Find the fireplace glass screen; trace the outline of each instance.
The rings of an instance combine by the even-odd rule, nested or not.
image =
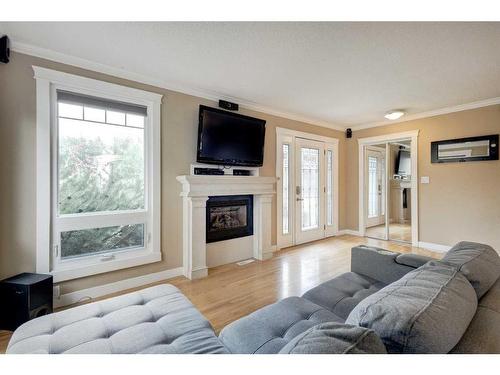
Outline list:
[[[245,195],[243,196],[224,196],[210,197],[207,203],[206,238],[207,243],[253,235],[253,195]]]

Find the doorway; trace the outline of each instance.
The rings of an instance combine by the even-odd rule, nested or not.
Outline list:
[[[360,172],[359,176],[360,202],[359,211],[360,235],[372,238],[408,243],[417,246],[418,242],[417,177],[417,140],[418,132],[407,132],[378,137],[359,139],[359,158]]]
[[[277,147],[276,168],[278,181],[277,186],[277,222],[278,226],[277,247],[282,248],[312,241],[335,235],[338,231],[338,140],[307,133],[277,128]]]

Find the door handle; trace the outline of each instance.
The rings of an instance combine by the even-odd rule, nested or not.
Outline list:
[[[297,201],[302,201],[305,199],[301,198],[296,198]]]

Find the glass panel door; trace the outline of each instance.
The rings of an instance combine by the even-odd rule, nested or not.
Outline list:
[[[296,239],[295,243],[301,243],[325,237],[325,220],[324,215],[325,211],[324,204],[325,200],[324,171],[324,143],[302,139],[297,139],[296,144],[296,214]]]

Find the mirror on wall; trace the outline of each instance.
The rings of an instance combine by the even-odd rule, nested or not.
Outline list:
[[[431,159],[432,163],[465,162],[471,161],[494,160],[498,160],[498,146],[499,136],[497,135],[482,136],[450,140],[431,142]]]
[[[364,172],[365,226],[365,236],[376,239],[396,241],[400,242],[411,243],[412,239],[411,205],[412,185],[411,165],[412,166],[411,144],[410,140],[403,140],[396,142],[386,142],[378,144],[364,146]]]
[[[403,141],[399,142],[392,142],[388,144],[389,162],[389,167],[392,173],[389,177],[388,204],[388,210],[389,214],[388,221],[388,239],[394,241],[411,242],[411,209],[411,196],[412,192],[411,185],[411,152],[410,141]]]

